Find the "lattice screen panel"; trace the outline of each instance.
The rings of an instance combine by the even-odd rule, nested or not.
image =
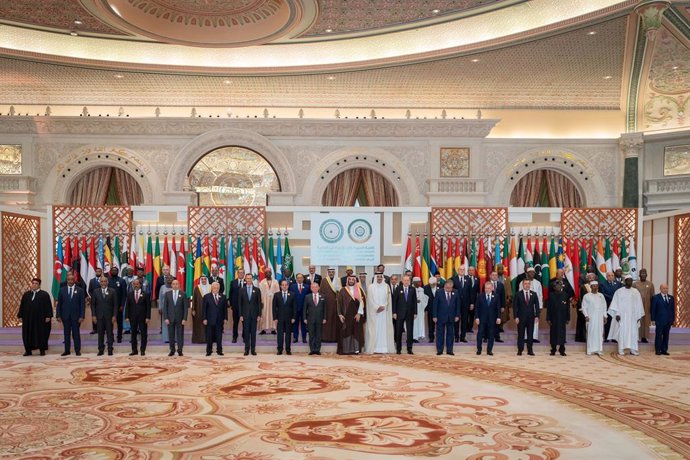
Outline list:
[[[214,233],[221,234],[254,233],[265,234],[266,218],[265,207],[213,207],[197,206],[188,208],[188,232],[193,235],[198,234]]]
[[[432,208],[431,219],[431,232],[438,234],[450,234],[454,235],[457,233],[490,236],[499,235],[505,235],[508,229],[508,208]]]
[[[609,235],[614,234],[619,236],[624,235],[629,237],[632,236],[638,241],[638,209],[634,208],[564,208],[562,212],[561,223],[561,230],[563,235],[568,236],[586,236]]]
[[[675,239],[674,270],[674,286],[673,293],[675,297],[676,305],[676,322],[675,326],[685,328],[690,327],[690,213],[675,217]]]
[[[2,243],[2,290],[3,314],[2,323],[3,327],[14,327],[20,324],[17,317],[19,305],[23,293],[29,289],[31,277],[40,276],[40,218],[10,213],[2,213],[1,217]],[[43,288],[45,289],[51,280],[44,280]]]

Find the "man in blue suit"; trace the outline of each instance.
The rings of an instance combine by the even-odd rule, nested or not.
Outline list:
[[[210,356],[212,352],[212,345],[215,340],[217,354],[223,356],[222,337],[224,325],[227,323],[227,299],[225,295],[221,293],[221,287],[219,282],[215,281],[211,285],[211,291],[202,298],[202,319],[203,323],[206,327],[206,339],[207,343],[206,350],[206,356]]]
[[[460,306],[458,293],[453,287],[453,279],[445,281],[444,290],[437,290],[433,303],[433,311],[432,309],[433,320],[436,325],[436,337],[437,355],[441,355],[443,352],[444,341],[446,346],[446,353],[453,356],[454,323],[460,320]]]
[[[493,355],[493,349],[495,334],[495,326],[500,325],[501,309],[501,303],[498,295],[494,294],[492,280],[485,283],[484,293],[477,296],[475,318],[475,323],[478,327],[477,336],[477,355],[481,355],[482,351],[482,344],[484,339],[487,339],[487,355]]]
[[[451,278],[454,288],[457,292],[460,311],[459,320],[454,326],[455,342],[467,342],[466,338],[468,318],[469,318],[470,299],[472,286],[472,281],[464,272],[464,267],[461,266],[458,270],[458,274]]]
[[[62,323],[64,331],[64,351],[61,356],[65,356],[70,355],[71,342],[70,339],[73,338],[75,351],[77,356],[81,356],[81,343],[79,327],[85,316],[85,299],[86,295],[83,289],[75,284],[75,278],[73,272],[67,273],[67,281],[66,285],[60,289],[57,301],[56,313],[57,321]]]
[[[294,325],[292,330],[293,336],[293,343],[297,343],[300,335],[300,328],[301,330],[302,343],[306,343],[307,327],[306,323],[304,321],[304,304],[305,298],[310,292],[309,284],[305,284],[304,274],[298,273],[296,276],[296,282],[290,285],[290,292],[294,294],[296,306],[296,316]]]
[[[668,284],[660,284],[660,293],[653,296],[651,307],[651,321],[655,322],[656,331],[655,336],[655,347],[656,355],[669,355],[668,348],[670,329],[674,323],[676,318],[674,297],[668,294]]]

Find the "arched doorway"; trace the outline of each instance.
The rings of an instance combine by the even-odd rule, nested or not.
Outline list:
[[[510,205],[517,207],[566,207],[575,208],[582,207],[584,204],[580,191],[572,180],[565,175],[554,170],[546,169],[539,169],[530,172],[520,179],[516,184],[511,194]]]
[[[127,172],[115,167],[103,166],[88,171],[79,177],[72,187],[68,196],[70,205],[85,206],[91,206],[114,205],[131,206],[143,204],[144,198],[142,190],[136,179]]]
[[[275,171],[269,162],[255,151],[243,147],[231,146],[216,149],[203,156],[193,167],[189,174],[189,183],[198,195],[198,204],[202,206],[266,206],[268,192],[280,192],[280,183]]]
[[[322,205],[327,206],[398,206],[398,195],[393,185],[384,176],[373,170],[365,168],[355,168],[344,171],[336,176],[327,186],[322,198]]]

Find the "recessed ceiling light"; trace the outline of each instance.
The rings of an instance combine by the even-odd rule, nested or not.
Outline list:
[[[607,75],[607,76],[602,77],[606,80],[612,79],[612,76],[611,75]]]
[[[222,82],[227,85],[228,85],[232,83],[231,80],[227,79]]]
[[[587,36],[588,35],[592,36],[597,34],[597,31],[592,30],[592,31],[587,32]]]
[[[83,23],[80,19],[76,19],[72,22],[76,25],[82,25]]]
[[[432,14],[436,14],[440,13],[440,10],[438,9],[434,9],[430,12],[432,12]]]
[[[474,63],[480,62],[479,61],[479,59],[477,58],[475,58],[470,61]]]
[[[124,78],[124,75],[120,74],[115,74],[115,76],[114,74],[115,78],[120,79]]]
[[[78,33],[75,31],[70,31],[70,35],[73,36],[78,36]]]
[[[330,28],[329,28],[325,30],[326,33],[330,33],[334,31]]]
[[[672,66],[673,71],[674,70],[676,70],[680,67],[676,65]]]
[[[335,76],[330,75],[326,77],[328,78],[326,79],[330,80],[334,80],[335,78]]]

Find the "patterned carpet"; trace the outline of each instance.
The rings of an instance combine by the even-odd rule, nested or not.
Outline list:
[[[484,459],[589,459],[690,458],[690,398],[687,377],[690,372],[690,351],[680,351],[667,358],[644,353],[639,357],[589,357],[580,352],[567,357],[518,357],[501,349],[495,356],[438,357],[432,354],[341,357],[327,353],[322,357],[262,355],[245,358],[235,353],[221,357],[168,357],[159,352],[147,357],[39,357],[23,358],[14,353],[0,352],[0,457],[14,459],[75,458],[120,459],[162,459],[166,458],[283,460],[372,459],[408,456]]]

